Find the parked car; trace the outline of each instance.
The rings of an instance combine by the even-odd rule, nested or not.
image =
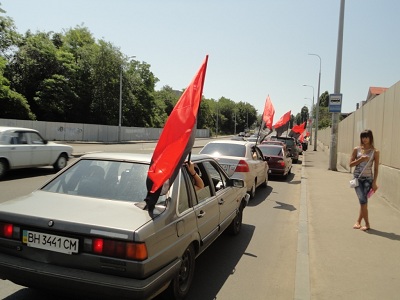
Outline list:
[[[251,135],[245,139],[250,142],[255,142],[253,143],[257,142],[258,138],[259,138],[258,135],[253,135],[255,134]]]
[[[238,136],[240,137],[244,137],[245,136],[245,132],[239,132]]]
[[[303,147],[301,142],[299,140],[295,140],[296,142],[297,147],[299,152],[299,155],[302,155],[303,151]]]
[[[207,143],[200,151],[200,153],[209,155],[216,159],[221,165],[228,175],[237,178],[243,179],[247,185],[247,190],[250,194],[250,199],[255,197],[256,188],[260,186],[266,187],[268,182],[268,164],[265,160],[261,151],[254,143],[246,141],[220,140],[217,140]]]
[[[307,151],[308,147],[308,142],[305,138],[302,143],[302,145],[303,151]]]
[[[184,164],[169,190],[159,198],[154,210],[149,213],[144,202],[147,192],[146,181],[151,155],[115,153],[95,153],[85,155],[59,173],[40,188],[29,195],[0,204],[0,278],[9,280],[17,284],[38,289],[52,289],[61,294],[76,293],[100,299],[111,298],[150,299],[162,291],[170,294],[167,299],[183,299],[188,292],[194,275],[195,259],[227,228],[234,236],[241,231],[243,211],[249,199],[243,179],[230,179],[218,163],[210,157],[202,155],[193,155],[191,160],[196,166],[205,186],[200,190],[195,190],[191,175]]]
[[[296,140],[292,137],[273,136],[272,135],[271,140],[275,140],[284,142],[286,145],[287,150],[289,151],[292,159],[293,163],[297,163],[299,158],[299,152],[298,148],[296,144]]]
[[[23,168],[46,166],[52,165],[56,171],[58,171],[65,167],[72,153],[73,148],[68,145],[59,144],[54,142],[49,142],[43,138],[37,130],[25,128],[0,126],[0,178],[4,177],[8,170]]]
[[[269,174],[272,175],[283,176],[285,179],[291,172],[292,164],[292,160],[290,155],[285,146],[281,145],[265,144],[261,144],[259,147],[268,163],[269,167]]]
[[[286,149],[286,144],[284,142],[275,140],[266,140],[262,142],[261,145],[264,144],[271,145],[275,145],[284,146]]]

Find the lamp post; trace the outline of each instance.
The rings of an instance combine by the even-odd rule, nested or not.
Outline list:
[[[316,54],[311,53],[307,55],[317,56],[319,59],[319,64],[320,62],[319,69],[319,74],[318,85],[317,98],[316,113],[316,117],[314,141],[314,151],[317,151],[317,140],[319,121],[319,107],[320,89],[321,71],[321,57],[317,54]]]
[[[121,142],[121,134],[122,116],[122,80],[123,64],[121,64],[120,67],[120,87],[119,104],[119,115],[118,132],[118,142]],[[132,58],[134,58],[137,56],[131,56],[127,58],[128,60]]]
[[[303,86],[310,87],[313,89],[313,93],[312,104],[314,107],[314,87],[310,85],[307,85],[303,84]],[[313,141],[312,135],[313,137],[312,131],[312,127],[311,125],[310,140],[310,145],[312,145],[312,139]],[[314,141],[315,143],[315,138]]]

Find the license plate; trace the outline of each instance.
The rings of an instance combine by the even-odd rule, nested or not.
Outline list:
[[[79,240],[77,239],[71,238],[55,235],[25,230],[23,230],[23,243],[30,247],[42,249],[67,254],[78,253],[79,245]]]

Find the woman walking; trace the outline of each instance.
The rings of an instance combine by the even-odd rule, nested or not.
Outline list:
[[[377,183],[379,160],[379,151],[374,146],[373,134],[371,130],[363,130],[360,135],[360,145],[354,148],[350,160],[350,167],[355,167],[354,172],[354,178],[358,178],[359,184],[355,189],[360,205],[359,217],[353,227],[355,229],[359,229],[366,231],[370,229],[370,225],[368,215],[368,193],[372,191],[375,192],[378,188]],[[360,225],[364,218],[365,226]]]

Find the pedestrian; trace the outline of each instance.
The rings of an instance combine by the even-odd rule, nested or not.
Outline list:
[[[355,229],[359,229],[366,231],[370,229],[370,224],[368,214],[368,195],[370,192],[374,192],[378,189],[377,182],[379,162],[379,151],[374,146],[373,134],[371,130],[363,130],[360,135],[360,145],[354,148],[350,160],[350,167],[355,167],[354,172],[354,178],[358,178],[359,185],[355,189],[360,205],[359,217],[353,227]],[[360,225],[364,218],[365,226]]]

